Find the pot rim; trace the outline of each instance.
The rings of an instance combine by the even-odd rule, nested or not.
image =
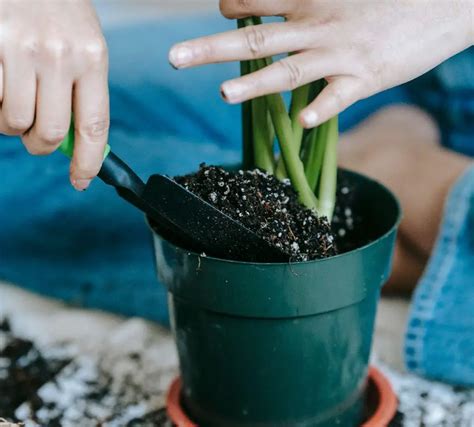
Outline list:
[[[378,405],[376,409],[369,419],[362,423],[360,427],[382,427],[387,426],[394,417],[396,413],[398,405],[398,401],[396,396],[390,383],[384,374],[374,366],[369,366],[368,379],[374,386],[379,397],[378,401]],[[172,382],[169,388],[166,398],[166,408],[167,414],[173,423],[179,427],[199,427],[186,414],[181,406],[180,395],[182,384],[181,377],[177,376]]]
[[[233,260],[205,255],[200,254],[183,248],[171,242],[167,242],[180,251],[190,256],[194,256],[203,259],[203,257],[207,261],[234,264],[248,265],[265,266],[300,265],[329,262],[333,260],[349,256],[356,252],[365,250],[367,248],[375,245],[389,236],[397,230],[402,219],[403,214],[400,202],[397,196],[381,182],[366,175],[346,168],[340,168],[338,169],[353,175],[362,177],[369,182],[373,183],[381,187],[390,195],[394,202],[397,212],[396,218],[393,224],[385,233],[373,240],[361,246],[346,252],[332,256],[324,258],[306,261],[289,262],[257,262]],[[145,214],[145,220],[152,233],[162,238],[153,228],[149,217]]]

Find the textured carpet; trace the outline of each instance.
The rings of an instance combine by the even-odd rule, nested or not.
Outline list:
[[[166,391],[173,377],[178,373],[175,348],[170,332],[142,319],[127,319],[91,310],[75,309],[11,286],[0,284],[0,328],[0,416],[11,421],[22,421],[26,427],[48,426],[55,427],[170,426],[164,408]],[[403,372],[399,355],[407,307],[406,301],[383,299],[380,306],[375,337],[373,362],[388,376],[399,398],[399,412],[390,427],[405,426],[474,427],[474,390],[456,388],[443,384],[425,380]]]

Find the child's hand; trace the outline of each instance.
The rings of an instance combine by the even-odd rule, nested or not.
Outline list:
[[[474,43],[474,0],[433,1],[429,0],[291,0],[220,0],[220,9],[227,18],[239,18],[251,16],[285,16],[286,23],[271,23],[201,38],[175,45],[170,52],[169,61],[178,68],[210,63],[257,58],[288,52],[297,53],[248,76],[225,82],[222,86],[223,97],[230,103],[236,103],[266,94],[288,90],[325,77],[329,84],[313,103],[301,112],[300,120],[305,127],[312,127],[327,120],[358,100],[417,77],[451,56]]]
[[[100,169],[108,134],[109,120],[109,105],[107,79],[108,63],[106,46],[97,17],[89,0],[66,1],[36,0],[30,1],[0,0],[0,133],[11,135],[20,135],[28,151],[33,154],[48,154],[55,150],[68,131],[73,110],[75,121],[75,149],[70,171],[71,181],[76,189],[84,190]]]

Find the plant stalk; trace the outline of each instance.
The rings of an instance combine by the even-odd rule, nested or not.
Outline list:
[[[318,203],[317,199],[307,182],[302,161],[299,157],[299,150],[297,151],[294,143],[291,122],[288,115],[281,95],[277,94],[272,94],[266,96],[269,109],[279,144],[282,157],[289,177],[294,188],[298,193],[300,201],[308,208],[317,211]]]
[[[274,163],[273,144],[274,134],[272,124],[268,119],[268,113],[265,97],[259,97],[250,101],[251,107],[251,114],[253,150],[253,166],[261,169],[273,174],[274,170]],[[250,65],[250,72],[258,71],[258,67],[256,61],[249,61]]]
[[[308,84],[297,88],[292,91],[290,110],[290,117],[292,125],[292,129],[294,136],[294,140],[298,151],[300,150],[302,143],[304,129],[301,125],[298,119],[299,114],[303,108],[305,108],[308,102],[308,98],[311,84]],[[280,179],[286,178],[287,175],[282,157],[280,157],[277,163],[276,172],[276,176]]]
[[[292,93],[290,108],[290,117],[292,124],[292,129],[294,134],[295,140],[297,143],[298,150],[300,149],[302,141],[304,129],[300,123],[298,118],[301,111],[306,107],[308,103],[309,95],[311,84],[307,84],[293,90]]]
[[[252,100],[252,112],[253,134],[254,156],[254,163],[255,167],[262,169],[269,173],[273,174],[274,170],[273,142],[273,138],[267,115],[267,108],[265,98],[261,97]]]
[[[329,127],[329,122],[325,122],[318,127],[312,130],[308,137],[304,160],[305,172],[308,182],[313,191],[316,191],[321,172]]]
[[[282,96],[279,94],[272,94],[264,96],[267,102],[267,107],[270,113],[279,144],[281,153],[285,166],[293,187],[297,191],[300,202],[308,208],[317,212],[318,200],[309,186],[305,176],[303,164],[299,156],[299,148],[297,151],[294,138],[291,121],[287,112]],[[269,63],[267,59],[256,59],[258,69],[265,67]]]
[[[305,134],[304,130],[298,120],[299,113],[307,104],[309,99],[317,95],[327,82],[321,80],[296,89],[292,92],[292,99],[289,115],[281,94],[270,94],[245,103],[242,108],[244,143],[244,164],[251,164],[280,176],[288,175],[301,203],[318,214],[326,216],[331,220],[334,209],[337,179],[337,160],[338,118],[334,117],[319,127]],[[272,57],[241,62],[241,75],[264,68],[272,63]],[[239,20],[239,28],[261,24],[261,18],[252,17]],[[276,134],[280,149],[281,157],[275,166],[273,151],[274,134]],[[300,152],[304,153],[305,163],[300,159]],[[303,137],[306,142],[302,148]],[[269,125],[268,115],[272,119]],[[318,197],[314,194],[317,188]]]
[[[339,136],[338,123],[338,117],[336,116],[327,122],[328,126],[326,145],[321,173],[319,189],[319,199],[318,210],[319,214],[327,217],[331,222],[333,214],[336,200],[337,176],[337,145]]]
[[[252,120],[251,101],[246,101],[241,104],[242,137],[242,167],[245,169],[252,169],[254,166],[254,153],[253,149]],[[240,61],[240,72],[241,76],[245,75],[250,73],[250,61]],[[237,19],[238,28],[243,28],[246,24],[247,19]]]

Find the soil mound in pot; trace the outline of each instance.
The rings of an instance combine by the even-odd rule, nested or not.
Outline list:
[[[306,261],[337,255],[336,238],[326,217],[319,218],[310,210],[305,208],[299,203],[297,195],[288,180],[281,182],[273,176],[259,170],[243,171],[227,171],[219,167],[202,165],[197,173],[175,178],[177,182],[189,190],[231,217],[237,220],[269,242],[282,250],[289,255],[291,261]]]

